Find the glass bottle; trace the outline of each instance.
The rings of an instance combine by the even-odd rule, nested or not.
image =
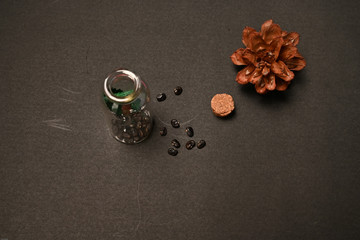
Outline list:
[[[141,142],[147,138],[150,134],[152,129],[152,118],[149,110],[146,109],[146,104],[150,102],[150,92],[147,82],[131,71],[124,69],[118,69],[108,75],[104,81],[103,90],[103,97],[102,99],[109,128],[111,135],[117,140],[123,143],[129,144],[133,144]]]

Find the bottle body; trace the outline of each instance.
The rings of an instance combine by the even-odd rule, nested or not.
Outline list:
[[[117,140],[123,143],[129,144],[133,144],[141,142],[147,138],[150,134],[152,129],[152,117],[150,111],[146,108],[148,103],[150,102],[150,91],[147,82],[131,71],[124,69],[118,69],[108,75],[104,82],[103,89],[103,96],[102,100],[106,114],[107,121],[110,133]]]

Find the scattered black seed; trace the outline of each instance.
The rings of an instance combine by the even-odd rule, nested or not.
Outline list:
[[[178,120],[174,119],[171,120],[171,125],[175,128],[179,128],[180,126],[180,122],[179,124]]]
[[[179,86],[177,86],[174,90],[175,95],[180,95],[182,93],[183,89]]]
[[[200,140],[197,144],[197,148],[200,149],[206,146],[206,142],[204,140]]]
[[[166,98],[166,94],[165,93],[161,93],[156,96],[156,97],[159,102],[161,102],[165,100]]]
[[[181,145],[180,144],[178,140],[174,139],[171,141],[171,145],[176,148],[180,148]]]
[[[166,136],[167,135],[167,131],[166,127],[162,127],[164,128],[160,129],[160,135],[162,136]]]
[[[178,152],[177,150],[173,148],[169,148],[168,150],[168,154],[172,156],[175,156],[179,153]]]
[[[189,137],[193,137],[194,136],[194,132],[192,127],[187,127],[185,130],[187,134]]]
[[[191,140],[186,143],[186,148],[189,150],[191,150],[196,144],[194,140]]]

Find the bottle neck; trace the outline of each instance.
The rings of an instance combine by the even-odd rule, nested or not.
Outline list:
[[[141,81],[139,76],[132,72],[128,70],[123,69],[119,69],[108,75],[104,82],[104,93],[109,100],[115,103],[122,104],[129,104],[135,100],[139,96],[141,92]]]

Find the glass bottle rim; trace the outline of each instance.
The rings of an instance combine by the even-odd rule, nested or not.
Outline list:
[[[136,99],[139,95],[141,91],[141,81],[139,76],[132,72],[128,70],[124,69],[119,69],[112,72],[106,77],[106,78],[104,82],[104,91],[106,96],[112,101],[123,104],[125,103],[129,103]],[[133,81],[134,85],[134,91],[130,94],[126,96],[122,97],[116,96],[112,91],[112,82],[117,78],[112,76],[114,76],[114,74],[123,74],[131,80]]]

